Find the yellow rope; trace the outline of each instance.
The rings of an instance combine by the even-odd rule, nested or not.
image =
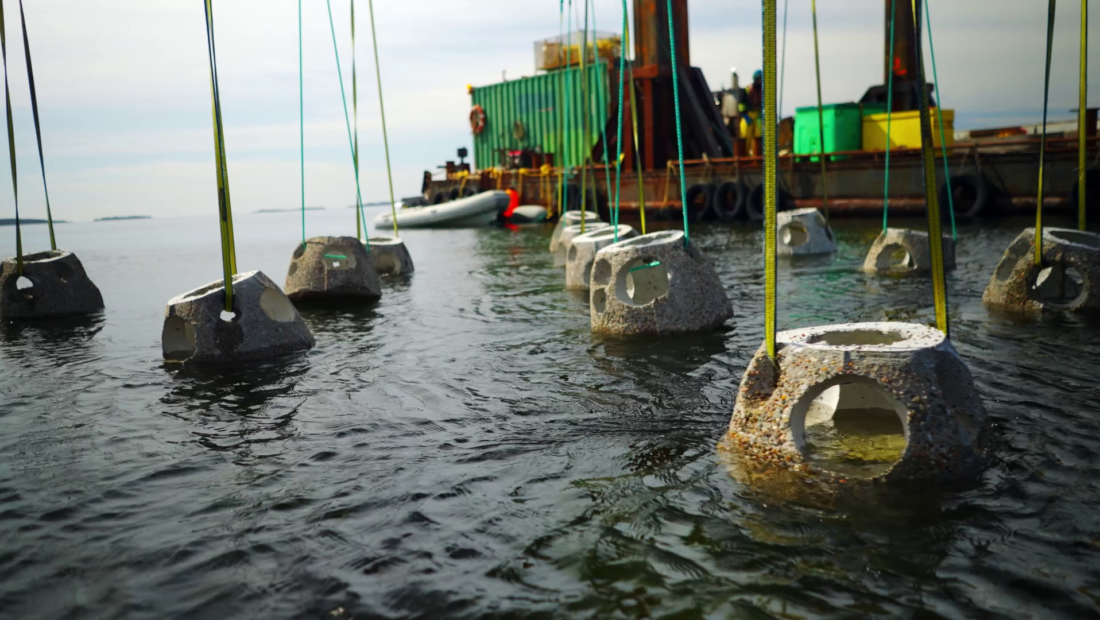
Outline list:
[[[371,23],[372,40],[376,70],[376,77],[379,97],[380,113],[387,169],[387,174],[391,206],[393,229],[395,237],[399,236],[392,176],[391,160],[388,145],[388,135],[385,117],[383,92],[380,74],[380,66],[374,17],[373,12],[373,0],[368,0],[368,5]]]
[[[21,229],[18,205],[18,193],[16,163],[15,144],[13,125],[13,118],[8,81],[6,55],[6,29],[3,16],[3,4],[0,0],[0,48],[3,54],[5,96],[8,141],[9,145],[9,157],[15,203],[16,252],[17,272],[20,277],[23,275],[24,265],[21,235]]]
[[[1086,145],[1087,141],[1085,128],[1087,99],[1087,51],[1088,15],[1087,0],[1081,0],[1080,66],[1079,83],[1078,150],[1078,229],[1084,231],[1086,227]]]
[[[934,303],[937,328],[949,337],[949,328],[943,246],[943,238],[936,180],[935,163],[931,117],[929,102],[930,97],[925,79],[923,53],[917,53],[917,63],[919,82],[921,92],[920,105],[921,142],[930,252],[932,264],[931,274],[933,283]],[[920,16],[916,12],[916,2],[913,6],[915,28],[919,28]]]
[[[765,278],[765,342],[767,354],[773,361],[776,356],[776,297],[777,293],[776,256],[777,252],[776,243],[777,169],[778,162],[777,145],[777,88],[776,84],[777,52],[776,38],[777,14],[776,0],[763,0],[763,111],[764,119],[763,152]]]
[[[215,155],[223,265],[223,274],[225,293],[225,310],[233,313],[233,297],[232,278],[237,271],[229,185],[226,164],[226,157],[219,91],[217,79],[216,56],[212,0],[205,0],[205,4],[212,99],[212,111],[215,145]]]
[[[641,157],[638,129],[637,108],[633,75],[633,64],[631,63],[629,82],[629,90],[634,144],[635,164],[637,179],[642,235],[646,234],[645,203],[645,197],[642,170],[642,155]],[[629,35],[627,39],[629,42]]]
[[[1043,115],[1042,135],[1040,145],[1040,151],[1038,189],[1034,246],[1034,265],[1038,267],[1042,266],[1042,242],[1043,226],[1042,215],[1044,198],[1045,162],[1047,131],[1047,116],[1053,39],[1056,9],[1056,0],[1049,0],[1048,7],[1045,71]]]

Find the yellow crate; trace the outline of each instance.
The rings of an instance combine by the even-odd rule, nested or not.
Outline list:
[[[890,135],[891,149],[906,148],[920,148],[921,144],[919,111],[908,111],[904,112],[894,112]],[[862,149],[866,151],[886,151],[887,123],[891,115],[885,113],[864,116],[862,122]],[[954,110],[944,109],[942,113],[944,124],[944,137],[949,147],[954,145]],[[932,107],[931,112],[933,143],[936,148],[941,146],[939,126],[936,110]]]

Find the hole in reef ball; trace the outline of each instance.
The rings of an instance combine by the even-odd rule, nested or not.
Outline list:
[[[219,315],[221,320],[227,322],[233,322],[237,317],[236,313],[222,310]]]
[[[1084,303],[1088,293],[1088,288],[1086,280],[1076,268],[1069,265],[1055,264],[1040,270],[1035,279],[1032,289],[1032,295],[1037,301],[1055,308],[1072,309]]]
[[[33,288],[34,284],[30,279],[21,276],[17,279],[16,284],[17,290],[22,291],[27,290]]]
[[[598,288],[593,291],[591,299],[592,304],[597,313],[602,313],[606,311],[606,305],[607,297],[606,290],[602,288]]]
[[[821,386],[813,388],[797,403],[792,411],[791,423],[796,442],[808,460],[823,469],[855,477],[871,477],[884,473],[903,456],[907,441],[905,423],[907,408],[875,381],[866,377],[842,376]]]

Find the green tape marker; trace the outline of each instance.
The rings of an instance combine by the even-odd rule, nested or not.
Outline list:
[[[336,259],[347,259],[347,256],[343,255],[335,254],[325,254],[324,256],[325,258]]]
[[[653,261],[653,262],[635,267],[630,269],[629,272],[634,272],[643,269],[651,268],[661,265],[660,261]]]

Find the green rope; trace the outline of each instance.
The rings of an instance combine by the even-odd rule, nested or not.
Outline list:
[[[825,221],[827,226],[829,222],[828,197],[828,189],[826,171],[826,156],[822,97],[819,53],[818,46],[818,34],[816,8],[816,0],[811,0],[814,45],[817,100],[819,127],[821,178],[823,197],[823,205]]]
[[[623,132],[624,85],[626,70],[626,57],[625,49],[620,52],[618,109],[617,132],[617,147],[616,156],[614,206],[613,220],[614,234],[613,243],[619,242],[618,231],[620,202]],[[627,1],[623,0],[623,36],[622,41],[628,40]],[[605,141],[605,154],[606,152],[606,139]],[[632,109],[632,114],[636,113]]]
[[[377,86],[378,90],[381,120],[387,169],[393,227],[395,237],[399,236],[394,194],[392,176],[392,171],[388,143],[388,136],[385,118],[382,84],[380,74],[380,67],[373,11],[373,0],[368,0],[368,5],[371,22],[372,41],[375,61]]]
[[[603,146],[603,162],[605,170],[605,181],[607,194],[609,201],[612,194],[611,189],[611,177],[608,162],[608,146],[605,126],[607,122],[600,122],[603,118],[603,112],[606,107],[602,95],[602,89],[595,89],[596,101],[593,117],[599,124]],[[595,4],[594,0],[590,0],[592,13],[592,28],[594,36],[598,36],[598,28],[596,23]],[[599,75],[599,69],[601,65],[598,47],[598,39],[594,38],[593,43],[596,59],[596,74]],[[619,225],[617,211],[613,217],[615,226]]]
[[[299,100],[300,122],[300,176],[301,206],[302,246],[306,246],[306,219],[304,147],[304,80],[302,30],[302,1],[298,0],[298,18],[299,74]]]
[[[957,240],[957,232],[952,188],[949,170],[947,150],[942,112],[943,107],[942,90],[937,74],[929,4],[928,0],[924,2],[928,36],[933,73],[933,80],[938,90],[939,104],[936,108],[941,144],[941,150],[948,201],[949,211],[953,240]]]
[[[665,0],[668,14],[669,36],[673,84],[674,104],[679,166],[679,186],[681,197],[683,221],[684,225],[684,244],[685,250],[689,243],[688,206],[686,198],[682,133],[680,107],[679,103],[676,52],[672,5],[672,0]]]
[[[896,4],[896,0],[891,0],[890,33],[890,39],[888,69],[887,118],[887,123],[884,183],[884,199],[883,232],[888,229],[888,211],[890,176],[890,163],[892,119],[893,87],[895,48]]]
[[[585,5],[584,24],[580,52],[580,96],[581,138],[582,142],[581,149],[581,212],[582,216],[580,225],[582,234],[586,233],[587,191],[587,184],[591,162],[591,146],[589,138],[588,125],[589,116],[586,107],[589,102],[588,93],[587,66],[588,12],[588,4],[586,0]]]
[[[1045,171],[1044,167],[1047,135],[1047,121],[1052,50],[1056,8],[1056,0],[1049,0],[1046,48],[1043,117],[1043,123],[1039,167],[1037,207],[1034,246],[1034,263],[1037,267],[1042,265],[1042,212],[1044,196],[1044,185]]]
[[[355,145],[353,139],[345,91],[340,64],[337,42],[331,8],[331,0],[326,0],[336,62],[346,125],[354,168],[357,157]],[[363,230],[365,227],[365,217],[363,213],[363,205],[359,178],[356,171],[355,177],[357,206],[357,221],[364,220]],[[370,252],[369,234],[363,234],[363,240],[366,250]],[[361,229],[357,228],[357,237],[361,234]]]
[[[47,184],[40,124],[40,117],[38,107],[37,96],[27,29],[22,0],[19,0],[19,5],[24,47],[25,57],[33,116],[44,189],[49,236],[52,250],[56,251],[57,247]]]

